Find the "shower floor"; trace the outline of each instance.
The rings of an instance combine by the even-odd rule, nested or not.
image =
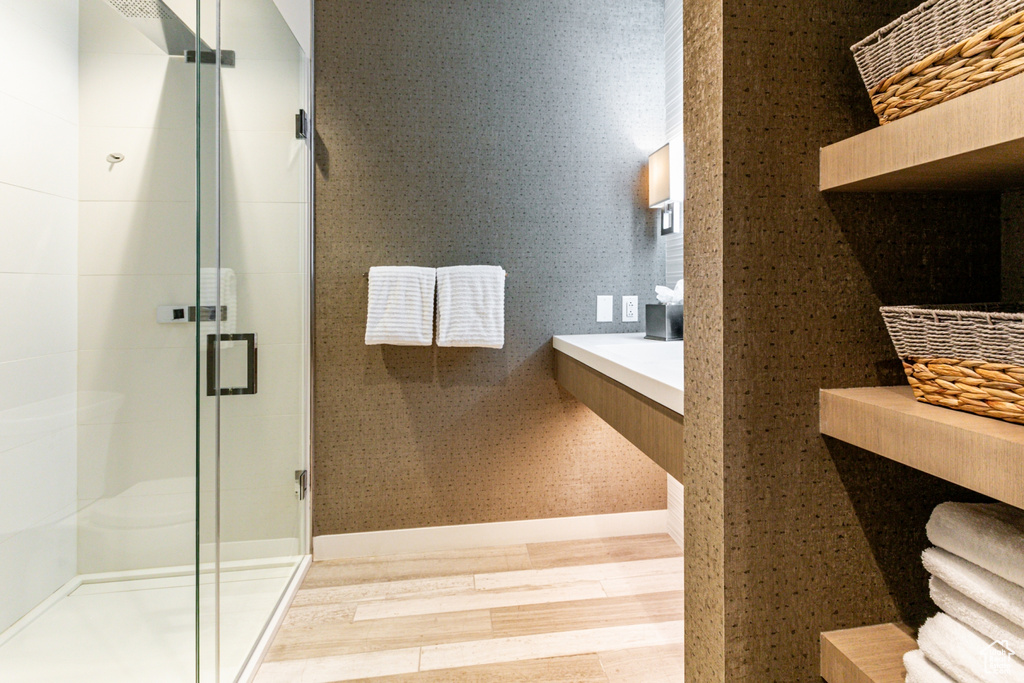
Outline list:
[[[36,618],[0,645],[0,679],[6,683],[79,682],[130,683],[178,683],[195,679],[195,576],[182,575],[83,584],[38,614]],[[273,566],[247,567],[221,572],[221,681],[234,681],[302,558],[296,557],[277,560]],[[200,585],[204,680],[214,680],[212,659],[214,575],[203,573]]]

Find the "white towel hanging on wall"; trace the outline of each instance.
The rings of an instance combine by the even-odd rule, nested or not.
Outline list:
[[[502,348],[504,344],[504,289],[506,272],[499,266],[457,266],[437,269],[438,306],[437,329],[437,345],[444,347],[469,347]]]
[[[368,278],[368,299],[365,344],[370,345],[384,344],[410,346],[430,346],[433,338],[434,299],[436,272],[433,268],[403,267],[370,267]]]

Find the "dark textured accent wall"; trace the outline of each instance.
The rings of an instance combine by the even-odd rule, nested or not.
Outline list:
[[[645,202],[645,157],[662,142],[664,123],[662,1],[532,0],[513,2],[486,0],[325,0],[317,3],[316,396],[314,534],[328,534],[665,508],[665,476],[659,468],[554,383],[551,338],[553,334],[640,331],[641,325],[595,324],[596,294],[636,294],[649,301],[664,276],[664,256]],[[497,264],[506,268],[506,344],[503,350],[364,346],[366,271],[373,265],[445,266],[460,264]]]
[[[1024,302],[1024,190],[1017,189],[1004,192],[1002,196],[1002,300],[1010,302]]]
[[[847,46],[915,5],[917,1],[798,0],[787,3],[694,0],[686,3],[686,105],[686,138],[689,151],[686,261],[687,289],[687,566],[687,681],[818,682],[818,636],[821,631],[889,621],[918,625],[932,610],[919,554],[925,546],[924,525],[932,507],[945,499],[973,499],[970,493],[818,434],[818,389],[904,382],[877,310],[883,304],[992,300],[1000,295],[1000,200],[998,195],[822,195],[817,190],[818,148],[876,125]],[[695,547],[715,559],[693,557]],[[721,175],[713,173],[720,153]]]

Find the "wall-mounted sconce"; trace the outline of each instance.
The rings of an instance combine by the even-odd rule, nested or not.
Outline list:
[[[660,231],[663,236],[681,231],[681,218],[674,215],[674,205],[683,199],[683,164],[681,143],[668,143],[649,156],[649,208],[661,210],[661,226]]]

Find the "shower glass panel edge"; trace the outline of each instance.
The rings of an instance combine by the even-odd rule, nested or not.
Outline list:
[[[200,441],[197,457],[200,532],[199,536],[200,586],[198,606],[200,681],[238,681],[309,550],[306,484],[308,480],[308,289],[310,181],[308,140],[297,135],[296,114],[308,109],[310,63],[273,0],[198,0],[200,42],[215,55],[202,59],[198,109],[200,136],[200,204],[197,288],[200,306],[211,305],[216,315],[198,331],[197,350],[202,370],[197,387]]]

